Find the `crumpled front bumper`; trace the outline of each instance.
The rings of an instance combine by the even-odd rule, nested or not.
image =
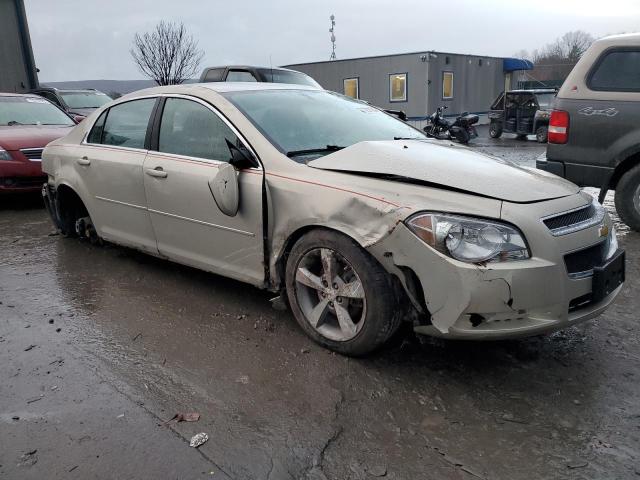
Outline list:
[[[596,316],[603,312],[619,293],[622,285],[601,300],[576,307],[576,300],[589,295],[592,290],[592,277],[569,278],[563,255],[571,249],[569,242],[578,249],[588,246],[593,233],[592,229],[576,233],[573,238],[559,240],[552,238],[534,239],[534,244],[544,244],[544,248],[534,248],[532,259],[479,265],[456,261],[421,242],[404,224],[399,224],[389,236],[369,249],[387,270],[401,279],[416,308],[427,309],[430,321],[414,325],[415,332],[450,338],[483,340],[525,337],[554,331]],[[406,274],[409,268],[420,285],[410,286],[411,278]],[[420,295],[416,291],[425,295],[421,305]]]

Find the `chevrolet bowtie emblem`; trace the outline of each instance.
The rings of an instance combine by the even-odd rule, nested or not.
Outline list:
[[[604,225],[600,227],[599,232],[599,236],[602,237],[606,237],[609,233],[609,227],[606,225]]]

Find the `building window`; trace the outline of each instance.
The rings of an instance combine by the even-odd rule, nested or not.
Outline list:
[[[344,95],[355,99],[359,99],[359,78],[348,78],[343,80],[343,87]]]
[[[442,81],[442,99],[453,99],[453,72],[443,72]]]
[[[407,73],[398,73],[389,75],[389,80],[390,98],[389,96],[391,102],[407,102]]]

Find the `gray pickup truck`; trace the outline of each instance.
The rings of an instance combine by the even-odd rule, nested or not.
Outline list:
[[[626,34],[607,37],[596,41],[585,53],[573,69],[561,87],[554,102],[549,124],[546,158],[539,158],[537,167],[565,178],[581,186],[601,187],[600,199],[602,203],[607,190],[616,190],[615,205],[620,218],[633,230],[640,231],[640,34]]]

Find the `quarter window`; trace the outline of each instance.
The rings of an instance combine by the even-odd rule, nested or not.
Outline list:
[[[359,99],[359,78],[347,78],[349,79],[344,79],[343,84],[344,93],[345,95],[355,99]]]
[[[232,70],[228,72],[226,80],[228,82],[255,82],[257,81],[253,74],[247,71],[236,70]]]
[[[94,124],[87,138],[87,143],[99,144],[102,142],[102,138],[107,111],[106,109],[99,117],[97,121]]]
[[[442,99],[453,99],[453,72],[443,72],[442,81]]]
[[[144,148],[146,134],[150,116],[156,100],[155,98],[136,100],[116,105],[110,108],[104,126],[104,131],[102,135],[102,144],[133,148]]]
[[[222,161],[230,161],[231,154],[227,144],[227,140],[237,147],[242,146],[238,138],[231,129],[221,118],[208,108],[194,101],[182,99],[168,98],[163,111],[159,135],[158,149],[162,152],[206,159]]]
[[[398,74],[392,74],[389,76],[390,86],[389,84],[390,92],[390,102],[403,102],[407,100],[407,73],[400,73]]]
[[[621,50],[608,52],[598,63],[595,69],[589,79],[588,85],[591,90],[610,91],[629,91],[636,92],[640,91],[640,51],[634,50]]]

